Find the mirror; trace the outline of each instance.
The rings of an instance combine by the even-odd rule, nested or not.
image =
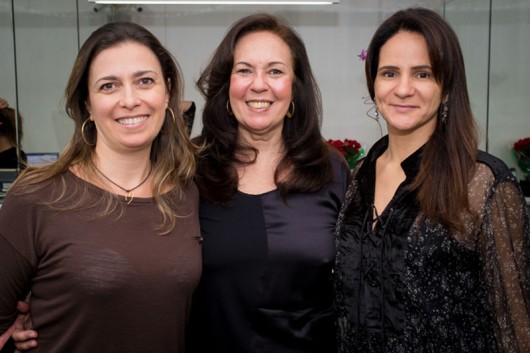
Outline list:
[[[24,119],[23,149],[30,153],[59,153],[69,141],[73,124],[64,113],[64,89],[79,46],[95,28],[109,21],[130,20],[146,26],[170,49],[181,65],[185,80],[185,98],[197,102],[197,117],[192,136],[200,132],[200,117],[203,101],[194,84],[201,70],[231,23],[242,16],[258,11],[267,11],[280,14],[287,18],[304,38],[313,69],[322,92],[324,107],[323,134],[328,139],[358,139],[366,150],[380,137],[379,126],[366,116],[371,106],[365,103],[364,64],[357,55],[366,48],[373,32],[380,22],[397,9],[417,5],[426,6],[440,11],[455,28],[463,48],[473,111],[482,131],[480,147],[501,158],[510,166],[516,167],[508,146],[516,140],[530,135],[530,121],[525,115],[530,109],[530,100],[525,96],[526,84],[530,79],[530,68],[526,63],[530,58],[530,22],[530,6],[527,0],[435,0],[425,1],[397,0],[370,0],[346,1],[330,6],[303,6],[155,5],[97,5],[86,0],[48,0],[44,2],[0,0],[0,39],[4,45],[0,53],[0,97],[4,97],[19,110]]]

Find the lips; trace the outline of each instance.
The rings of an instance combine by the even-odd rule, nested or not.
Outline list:
[[[394,105],[396,104],[392,105],[395,110],[399,112],[407,112],[416,108],[416,106],[412,105]]]
[[[246,104],[250,107],[256,109],[261,109],[270,107],[272,103],[269,101],[247,101]]]
[[[136,116],[138,117],[133,117],[121,118],[116,120],[119,124],[124,125],[134,125],[139,124],[144,121],[148,119],[148,116]]]

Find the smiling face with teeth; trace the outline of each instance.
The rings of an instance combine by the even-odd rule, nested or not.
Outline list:
[[[281,135],[284,120],[292,99],[292,90],[294,77],[293,60],[289,46],[276,34],[266,31],[248,33],[239,39],[234,49],[234,66],[231,74],[229,95],[231,108],[238,123],[239,132],[243,138],[247,137]]]
[[[147,46],[134,42],[124,42],[100,52],[94,59],[89,70],[88,81],[88,93],[87,108],[97,128],[97,142],[96,149],[103,154],[106,149],[116,152],[127,152],[133,150],[150,150],[152,142],[158,134],[164,121],[167,102],[169,98],[160,64],[156,56]]]

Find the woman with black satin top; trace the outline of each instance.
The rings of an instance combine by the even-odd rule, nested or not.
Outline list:
[[[373,146],[367,156],[355,169],[339,218],[337,229],[336,288],[335,296],[339,353],[492,352],[519,353],[530,352],[530,231],[525,201],[514,177],[502,161],[477,149],[477,133],[469,102],[463,58],[456,35],[444,19],[432,10],[414,8],[397,12],[381,24],[371,40],[366,59],[367,85],[378,116],[386,121],[388,134]]]

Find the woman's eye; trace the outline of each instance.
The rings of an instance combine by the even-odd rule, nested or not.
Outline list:
[[[418,78],[429,78],[430,76],[430,74],[426,72],[421,72],[417,74]]]
[[[382,75],[384,77],[389,78],[393,78],[397,75],[395,73],[390,71],[385,71],[387,72],[383,72]]]
[[[148,77],[144,77],[145,78],[141,78],[139,81],[140,84],[145,86],[146,85],[150,85],[154,83],[156,81],[152,78]]]
[[[279,75],[283,74],[283,71],[279,69],[271,69],[269,72],[270,74],[275,75]]]
[[[244,74],[242,75],[249,74],[251,73],[251,70],[247,68],[240,68],[239,70],[238,68],[236,72],[239,74]]]
[[[106,83],[105,83],[100,86],[100,90],[104,91],[108,91],[111,90],[116,87],[114,83],[110,82]]]

